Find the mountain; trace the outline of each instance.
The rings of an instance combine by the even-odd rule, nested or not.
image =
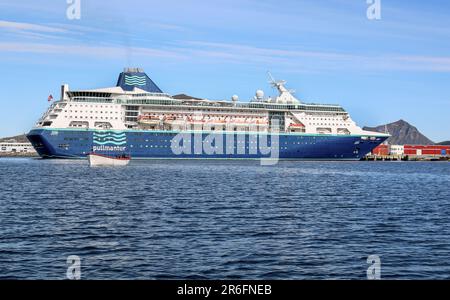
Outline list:
[[[25,134],[20,135],[11,137],[0,138],[0,142],[7,142],[11,141],[12,142],[23,143],[27,143],[29,142]]]
[[[436,145],[450,145],[450,141],[442,141],[444,142],[436,143]]]
[[[429,139],[421,133],[418,129],[407,122],[403,120],[399,120],[399,121],[392,123],[375,127],[363,127],[364,130],[380,132],[385,133],[386,129],[391,136],[388,140],[388,144],[401,145],[409,144],[422,145],[432,145],[435,143]]]

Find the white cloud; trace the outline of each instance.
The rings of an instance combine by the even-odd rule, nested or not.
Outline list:
[[[169,23],[154,22],[144,21],[140,23],[143,26],[147,27],[148,29],[155,30],[169,31],[182,32],[190,31],[192,30],[187,27],[186,27]]]
[[[126,47],[119,45],[103,45],[69,44],[18,42],[0,42],[0,52],[11,52],[16,53],[68,55],[90,57],[105,59],[115,59],[127,56],[134,56],[138,58],[154,58],[180,62],[224,64],[229,63],[265,68],[274,66],[287,72],[326,72],[330,71],[351,72],[417,71],[422,72],[450,72],[450,57],[442,56],[385,55],[358,54],[305,50],[267,48],[238,44],[216,43],[197,41],[187,41],[160,48],[140,47]]]
[[[283,49],[259,47],[238,44],[216,43],[191,41],[186,43],[193,47],[186,50],[194,55],[199,54],[205,57],[215,57],[232,62],[247,64],[260,64],[264,65],[273,64],[285,69],[292,71],[296,69],[300,72],[309,71],[307,72],[338,70],[341,71],[415,71],[438,72],[450,72],[450,56],[421,56],[390,54],[381,55],[365,53],[361,54],[319,51]]]
[[[122,57],[127,53],[138,56],[164,58],[184,58],[181,54],[173,51],[138,47],[122,47],[113,45],[93,46],[72,44],[60,45],[56,44],[40,43],[8,42],[0,42],[0,52],[28,53],[41,54],[59,54],[64,55],[85,56],[103,58],[115,58]]]
[[[36,24],[19,22],[15,22],[0,20],[0,28],[5,29],[11,30],[26,31],[36,32],[51,33],[62,33],[67,31],[65,30],[60,28],[41,25]]]

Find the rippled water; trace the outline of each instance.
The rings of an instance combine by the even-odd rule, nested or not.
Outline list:
[[[369,254],[381,257],[381,278],[450,278],[450,164],[446,162],[421,163],[405,162],[282,162],[276,166],[263,167],[256,161],[134,161],[126,168],[89,168],[86,161],[25,159],[0,159],[0,278],[65,279],[68,255],[80,255],[82,278],[87,279],[332,279],[365,279],[368,266],[366,261]]]

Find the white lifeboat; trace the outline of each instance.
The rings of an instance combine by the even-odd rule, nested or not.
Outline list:
[[[126,155],[114,156],[110,156],[101,154],[93,153],[88,154],[88,158],[90,166],[124,166],[128,165],[131,159],[131,157]]]

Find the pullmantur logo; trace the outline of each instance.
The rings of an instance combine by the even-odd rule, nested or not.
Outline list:
[[[145,76],[139,76],[135,75],[133,76],[129,75],[125,75],[125,83],[126,85],[135,86],[145,86],[146,84],[146,80]]]
[[[264,131],[258,131],[259,127],[258,124],[248,124],[244,125],[228,124],[223,125],[222,130],[214,130],[216,125],[202,122],[202,112],[195,112],[193,120],[193,130],[187,130],[184,128],[177,128],[181,131],[171,140],[171,150],[174,155],[197,155],[202,158],[222,156],[226,155],[227,158],[255,157],[259,157],[261,165],[276,165],[279,161],[279,120],[274,118],[271,122],[271,127],[270,132]]]
[[[125,151],[126,149],[125,145],[127,144],[126,134],[122,132],[93,132],[93,151]]]

